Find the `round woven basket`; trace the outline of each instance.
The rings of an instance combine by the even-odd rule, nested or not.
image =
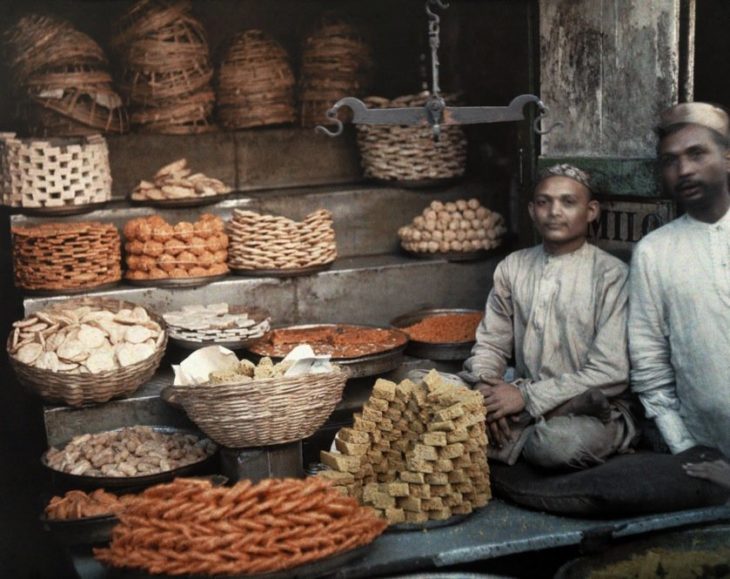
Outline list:
[[[340,400],[349,372],[345,369],[336,367],[334,371],[323,374],[312,374],[289,378],[283,377],[260,380],[244,383],[219,384],[214,386],[173,386],[172,391],[176,400],[182,405],[189,417],[206,435],[219,444],[231,448],[240,448],[288,443],[308,437],[324,424]]]
[[[434,142],[431,127],[369,125],[357,124],[357,140],[365,176],[378,179],[400,181],[420,181],[438,179],[451,179],[463,176],[466,168],[467,148],[467,140],[462,127],[453,125],[442,126],[439,142]],[[408,95],[392,100],[376,97],[365,98],[365,103],[372,108],[423,107],[428,97],[427,92],[414,95]]]
[[[257,126],[291,123],[295,120],[294,95],[295,82],[287,54],[281,45],[260,30],[247,30],[237,35],[233,40],[220,66],[217,87],[217,102],[219,118],[224,126],[235,129]]]
[[[130,394],[152,378],[159,365],[164,354],[168,339],[164,319],[147,309],[148,316],[159,324],[164,334],[163,341],[155,353],[141,362],[110,371],[96,373],[74,374],[43,370],[19,361],[9,354],[7,355],[20,383],[49,402],[54,403],[63,402],[71,406],[81,406],[86,404],[103,403],[113,398]],[[140,305],[119,299],[86,297],[67,300],[46,308],[45,312],[87,305],[100,307],[116,313],[122,309],[132,309]],[[11,347],[12,332],[7,341],[8,353]]]

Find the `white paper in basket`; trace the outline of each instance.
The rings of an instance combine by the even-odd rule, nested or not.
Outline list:
[[[332,371],[332,366],[329,361],[330,355],[316,355],[310,345],[304,344],[295,347],[284,359],[283,362],[294,362],[292,366],[288,368],[284,375],[287,377],[292,377],[309,374],[327,373]]]
[[[180,365],[172,365],[175,376],[174,385],[195,385],[202,384],[208,381],[211,372],[233,370],[238,366],[238,360],[235,353],[228,349],[218,346],[209,346],[197,350],[182,361]]]

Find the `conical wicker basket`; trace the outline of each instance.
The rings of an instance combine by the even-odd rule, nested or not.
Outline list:
[[[212,386],[173,386],[172,391],[176,400],[182,405],[190,419],[208,436],[217,443],[230,448],[240,448],[283,444],[307,438],[320,428],[331,414],[340,400],[349,372],[345,369],[336,367],[334,371],[322,374],[310,374],[291,378],[281,377],[242,383],[220,384]]]
[[[114,370],[94,373],[74,374],[51,371],[37,368],[19,361],[9,354],[8,357],[20,383],[49,402],[54,403],[63,402],[71,406],[81,406],[86,404],[103,403],[113,398],[130,394],[152,378],[163,357],[168,339],[164,319],[148,310],[149,317],[159,324],[165,337],[153,355],[137,363]],[[51,311],[87,305],[98,306],[113,312],[117,312],[122,309],[133,309],[139,305],[119,299],[87,297],[62,301],[43,311]],[[7,341],[8,353],[11,348],[12,332]]]
[[[218,76],[217,97],[218,115],[224,127],[236,129],[258,126],[291,123],[296,117],[294,102],[294,77],[287,54],[281,45],[260,30],[249,30],[238,34],[232,42],[220,66]]]

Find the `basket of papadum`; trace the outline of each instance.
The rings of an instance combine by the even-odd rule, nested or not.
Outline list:
[[[348,370],[329,363],[329,356],[316,356],[309,345],[301,345],[278,364],[267,357],[261,358],[257,364],[245,359],[239,360],[232,351],[218,346],[211,346],[199,349],[189,356],[178,366],[173,366],[176,381],[170,390],[176,402],[182,406],[190,419],[212,440],[226,447],[239,448],[289,443],[308,437],[323,425],[341,398],[343,389],[349,374]]]
[[[164,321],[157,315],[136,304],[118,299],[85,297],[60,302],[15,322],[7,341],[7,350],[11,364],[20,382],[48,402],[63,402],[72,406],[105,402],[116,397],[130,394],[151,378],[159,365],[167,343],[167,334]]]

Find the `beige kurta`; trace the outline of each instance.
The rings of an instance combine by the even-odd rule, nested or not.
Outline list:
[[[685,215],[650,234],[639,243],[633,256],[631,273],[630,344],[632,367],[632,387],[639,396],[649,417],[653,418],[672,452],[678,452],[699,444],[717,448],[730,457],[730,211],[715,224],[703,223]]]
[[[627,334],[627,286],[628,268],[622,261],[587,243],[573,253],[557,256],[548,255],[541,245],[511,254],[496,267],[494,285],[487,299],[484,318],[477,330],[477,340],[462,375],[470,382],[476,382],[482,377],[502,377],[514,349],[518,385],[525,398],[527,411],[534,417],[539,417],[574,397],[592,388],[600,388],[609,398],[627,390],[629,373]]]

